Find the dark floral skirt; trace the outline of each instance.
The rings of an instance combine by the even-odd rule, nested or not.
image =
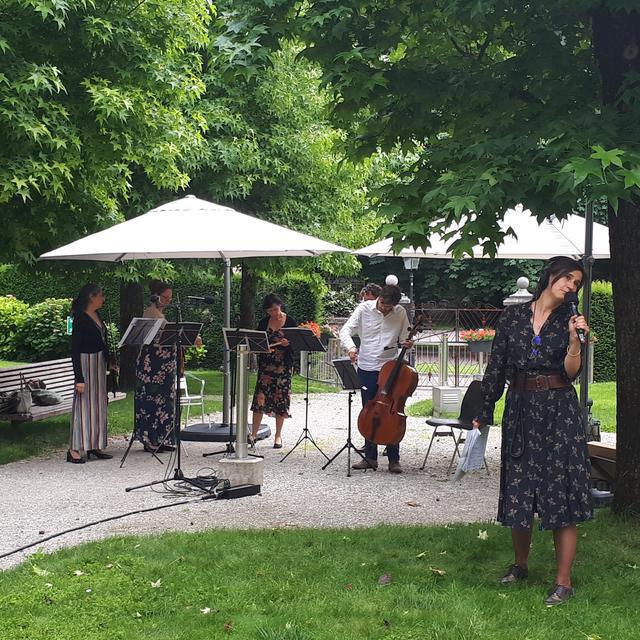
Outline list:
[[[291,387],[292,367],[285,365],[283,360],[266,357],[259,365],[257,381],[251,407],[251,411],[270,415],[291,417],[289,411],[290,405]]]
[[[176,354],[175,347],[162,347],[152,344],[141,349],[136,368],[136,386],[134,403],[135,409],[135,438],[148,445],[156,445],[163,442],[168,443],[173,442],[175,438],[172,430],[175,410]]]

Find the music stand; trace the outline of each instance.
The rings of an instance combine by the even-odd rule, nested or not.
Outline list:
[[[326,352],[326,349],[310,328],[297,327],[295,328],[284,328],[280,330],[284,335],[293,351],[322,352]],[[297,442],[287,454],[279,461],[282,462],[304,441],[305,443],[304,454],[306,457],[306,441],[309,440],[327,460],[328,458],[320,448],[312,437],[308,428],[309,392],[309,381],[310,361],[307,356],[306,367],[305,410],[305,426]]]
[[[185,483],[208,493],[212,492],[204,486],[201,481],[185,477],[181,468],[181,443],[180,434],[181,414],[180,391],[180,373],[182,369],[182,352],[184,346],[194,346],[196,339],[202,328],[202,323],[184,322],[165,324],[162,331],[158,337],[158,344],[165,346],[176,346],[176,394],[173,427],[165,437],[163,443],[171,432],[175,432],[176,452],[176,465],[172,478],[165,478],[135,486],[125,488],[126,492],[172,481],[177,481]],[[161,442],[158,447],[162,446]]]
[[[346,448],[347,452],[347,477],[351,477],[351,450],[355,451],[364,461],[367,461],[365,457],[357,447],[352,442],[351,436],[352,430],[352,423],[351,419],[352,409],[352,401],[353,395],[363,389],[358,377],[356,368],[349,358],[332,359],[332,363],[337,372],[341,382],[343,390],[348,391],[348,419],[347,440],[343,446],[321,469],[325,470]]]
[[[160,319],[136,317],[132,319],[121,339],[118,345],[118,350],[123,346],[134,346],[139,348],[151,344],[165,323],[165,319]],[[135,422],[127,448],[121,460],[120,468],[122,468],[131,448],[135,437],[136,429]],[[154,451],[152,454],[159,463],[164,464]]]
[[[270,353],[268,335],[266,331],[251,330],[247,329],[222,327],[223,336],[226,349],[231,352],[236,350],[239,345],[247,346],[250,353]],[[229,429],[228,440],[225,449],[218,451],[201,454],[205,457],[222,454],[231,454],[235,452],[233,443],[236,438],[233,427],[233,409],[235,405],[235,365],[231,370],[231,411],[229,417]],[[253,457],[263,457],[252,454],[248,454]]]

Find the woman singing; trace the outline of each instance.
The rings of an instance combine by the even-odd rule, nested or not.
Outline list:
[[[72,358],[75,383],[71,417],[70,446],[66,458],[67,462],[79,464],[85,462],[81,452],[86,451],[87,458],[109,459],[113,457],[101,451],[107,446],[107,409],[108,405],[106,380],[109,357],[106,335],[106,327],[98,312],[104,302],[104,295],[101,287],[95,284],[85,284],[72,304],[73,325],[71,343]]]
[[[277,449],[282,448],[282,431],[284,419],[289,417],[291,382],[293,367],[293,352],[280,329],[298,326],[297,322],[283,311],[283,300],[275,294],[269,294],[264,298],[263,305],[266,315],[258,324],[258,330],[267,332],[270,344],[276,344],[269,354],[260,354],[258,360],[258,374],[251,409],[253,413],[252,432],[249,437],[250,445],[255,443],[264,413],[275,416],[276,428],[273,447]]]
[[[152,344],[142,347],[138,359],[136,369],[135,412],[136,437],[143,445],[145,451],[152,452],[174,451],[175,436],[173,432],[174,421],[176,370],[176,347]],[[163,312],[172,300],[172,290],[169,284],[154,280],[149,286],[154,302],[144,310],[143,318],[166,319]]]
[[[556,555],[556,573],[553,587],[544,602],[549,606],[560,605],[573,596],[571,573],[577,545],[576,523],[592,518],[589,466],[584,426],[576,392],[572,384],[582,366],[581,344],[576,330],[590,331],[583,316],[573,314],[563,300],[568,292],[577,292],[582,285],[584,273],[581,263],[567,257],[556,257],[548,261],[542,273],[532,302],[506,308],[498,324],[489,363],[482,383],[484,407],[473,426],[491,424],[495,402],[503,395],[505,378],[509,383],[503,419],[500,492],[497,520],[512,530],[512,541],[515,557],[513,563],[500,581],[505,586],[527,579],[533,517],[536,512],[540,519],[540,529],[552,529]]]

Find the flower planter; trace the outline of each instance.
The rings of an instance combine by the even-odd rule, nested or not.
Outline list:
[[[493,340],[485,340],[481,341],[472,341],[468,343],[471,353],[488,353],[491,351]]]

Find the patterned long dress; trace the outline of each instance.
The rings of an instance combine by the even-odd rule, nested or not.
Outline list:
[[[135,410],[135,437],[144,444],[151,446],[156,446],[161,443],[169,444],[175,442],[175,435],[173,431],[173,425],[175,409],[176,359],[176,347],[169,347],[152,344],[141,348],[136,367],[136,385],[134,402]]]
[[[555,529],[592,518],[590,483],[590,467],[585,434],[578,398],[574,387],[532,392],[520,392],[510,385],[507,394],[502,426],[501,477],[497,520],[509,528],[530,528],[534,512],[540,516],[540,529]],[[563,366],[569,340],[568,323],[570,315],[564,304],[554,310],[540,331],[540,345],[531,343],[534,337],[531,308],[529,303],[506,308],[498,324],[490,358],[482,384],[484,403],[482,413],[478,417],[482,423],[492,423],[495,403],[503,394],[505,381],[511,381],[518,372],[537,374],[559,373],[566,381],[571,381]]]
[[[264,413],[269,415],[290,417],[291,380],[293,371],[293,364],[289,349],[276,347],[272,353],[259,355],[258,362],[258,372],[255,390],[250,410],[254,412]],[[273,331],[267,327],[266,329],[270,343],[276,342],[285,336],[281,331]],[[290,323],[295,326],[294,322]]]
[[[103,352],[95,353],[80,353],[80,362],[85,383],[85,391],[81,394],[74,391],[71,416],[70,449],[78,451],[99,450],[107,448],[107,416],[108,410],[107,387],[106,364]]]

